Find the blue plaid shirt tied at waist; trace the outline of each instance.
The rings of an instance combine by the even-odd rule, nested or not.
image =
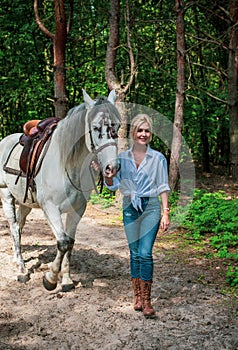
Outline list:
[[[119,154],[120,169],[116,176],[113,179],[113,186],[108,186],[105,182],[105,184],[110,190],[115,191],[119,189],[123,196],[130,196],[133,207],[137,210],[143,211],[141,205],[141,198],[146,197],[158,197],[163,192],[170,191],[168,180],[167,161],[163,154],[153,149],[149,146],[147,146],[146,156],[137,169],[131,148],[126,151]]]

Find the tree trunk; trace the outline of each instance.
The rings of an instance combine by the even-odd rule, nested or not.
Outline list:
[[[109,20],[110,24],[110,32],[107,47],[106,57],[105,74],[106,79],[108,86],[110,90],[115,89],[120,89],[120,84],[115,74],[116,60],[117,49],[119,44],[119,33],[120,11],[120,0],[111,0],[110,3],[110,16]]]
[[[118,147],[120,152],[124,150],[128,147],[127,138],[128,119],[127,116],[126,108],[124,103],[126,94],[129,88],[133,82],[135,70],[134,58],[130,41],[130,21],[129,4],[128,0],[126,2],[126,9],[127,31],[127,43],[129,54],[131,70],[129,78],[127,84],[124,84],[123,77],[121,83],[115,73],[116,69],[116,60],[117,52],[119,45],[119,41],[120,6],[120,0],[110,0],[110,31],[109,38],[107,46],[106,61],[105,70],[105,75],[108,86],[110,90],[115,89],[117,94],[117,107],[121,115],[122,121],[121,126],[119,130],[119,143]]]
[[[228,102],[230,117],[230,127],[229,131],[230,141],[230,162],[232,179],[236,181],[238,180],[238,94],[237,96],[238,78],[238,32],[237,28],[238,20],[238,0],[232,0],[230,6],[230,16],[232,20],[231,26],[231,30],[229,50],[228,80]]]
[[[169,179],[171,190],[177,190],[179,181],[179,167],[180,157],[182,142],[182,134],[184,105],[185,83],[185,49],[184,26],[184,6],[182,0],[175,0],[176,8],[176,13],[177,17],[176,20],[177,42],[177,70],[178,68],[177,77],[177,88],[176,95],[175,114],[173,132],[173,136],[171,148],[171,154],[169,172]]]
[[[55,115],[60,118],[64,118],[66,116],[67,106],[68,99],[66,93],[66,78],[65,59],[65,55],[67,36],[67,27],[65,11],[64,0],[54,0],[55,6],[55,15],[56,29],[54,39],[54,97]]]
[[[64,0],[54,0],[55,17],[55,21],[56,25],[55,34],[53,34],[45,27],[40,18],[38,11],[38,0],[34,0],[34,11],[37,23],[42,32],[53,41],[54,61],[54,98],[55,116],[62,118],[66,117],[67,103],[68,101],[66,93],[66,76],[65,59],[65,55],[67,36],[70,27],[72,15],[73,7],[73,0],[69,1],[70,5],[70,12],[69,19],[67,27]]]

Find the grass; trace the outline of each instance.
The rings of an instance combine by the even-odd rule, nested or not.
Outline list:
[[[165,233],[159,232],[155,245],[155,254],[162,251],[166,260],[173,261],[176,265],[180,264],[184,268],[188,268],[194,271],[193,276],[193,281],[200,284],[211,285],[219,289],[222,294],[230,295],[238,299],[238,289],[228,284],[226,280],[226,276],[229,266],[233,265],[234,263],[233,259],[225,259],[213,256],[215,252],[210,243],[209,237],[204,237],[200,240],[193,240],[193,238],[187,234],[187,231],[183,229],[179,229],[173,232],[169,231]]]

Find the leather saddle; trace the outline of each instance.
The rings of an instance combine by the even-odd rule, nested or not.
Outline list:
[[[62,119],[54,117],[53,117],[42,120],[31,120],[24,124],[23,129],[23,133],[20,138],[19,142],[23,147],[23,149],[19,161],[20,168],[23,173],[26,177],[27,181],[25,194],[24,201],[25,202],[27,194],[28,188],[33,185],[33,181],[39,170],[43,159],[48,147],[47,146],[47,142],[50,138],[52,134],[58,123]],[[40,155],[41,157],[41,161],[39,161]],[[44,154],[42,152],[44,148]]]

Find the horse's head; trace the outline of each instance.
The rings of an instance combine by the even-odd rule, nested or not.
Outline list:
[[[87,93],[83,90],[85,106],[87,110],[86,119],[86,126],[87,130],[86,135],[86,142],[89,150],[94,153],[100,165],[103,175],[107,175],[111,173],[115,174],[119,168],[117,153],[117,146],[118,130],[120,126],[120,115],[115,106],[116,96],[115,90],[112,90],[107,98],[100,98],[96,100],[92,100]]]

